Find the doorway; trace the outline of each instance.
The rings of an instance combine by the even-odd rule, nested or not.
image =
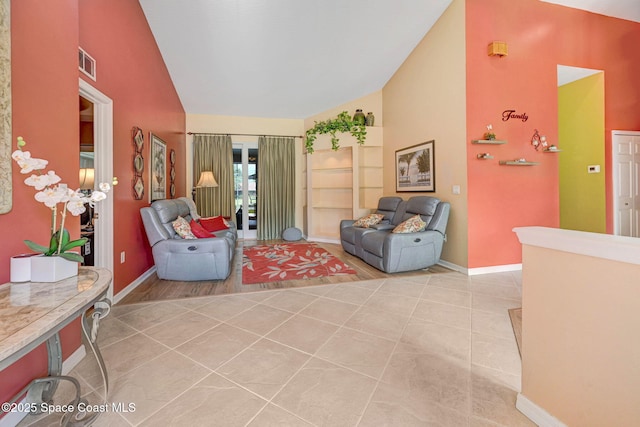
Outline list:
[[[80,151],[79,162],[79,183],[80,189],[87,197],[95,188],[94,141],[94,105],[92,102],[80,95],[79,98],[79,147]],[[95,266],[95,242],[94,219],[94,210],[89,203],[85,203],[85,212],[80,215],[80,236],[87,239],[85,245],[81,247],[81,255],[84,259],[83,266]]]
[[[604,71],[598,70],[558,65],[558,148],[562,151],[552,155],[558,155],[559,182],[560,228],[599,233],[606,233],[606,208],[604,100]]]
[[[93,145],[93,156],[94,182],[103,182],[112,183],[113,177],[113,101],[81,78],[79,78],[79,95],[93,105],[93,127],[92,131]],[[94,265],[98,267],[105,268],[112,272],[114,271],[114,230],[114,198],[111,193],[106,199],[97,204],[94,213]],[[113,300],[113,280],[108,293],[108,298]]]
[[[239,237],[246,239],[257,239],[257,220],[259,212],[257,210],[257,187],[258,171],[257,167],[258,159],[258,147],[257,143],[233,143],[234,188],[236,217],[235,219],[238,229]]]
[[[612,138],[613,196],[614,228],[614,234],[631,237],[640,237],[640,132],[634,131],[612,131]]]

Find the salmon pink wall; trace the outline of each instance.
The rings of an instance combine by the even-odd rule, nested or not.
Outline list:
[[[137,1],[123,0],[79,0],[79,34],[80,46],[96,60],[97,78],[95,82],[85,79],[92,85],[113,100],[114,122],[113,168],[120,183],[114,190],[114,294],[119,292],[154,265],[150,249],[140,218],[139,209],[148,205],[150,154],[149,132],[156,134],[167,143],[167,154],[173,148],[176,152],[176,177],[177,197],[185,196],[185,126],[186,116],[140,5]],[[135,125],[144,131],[145,140],[144,151],[145,166],[143,176],[145,183],[145,195],[143,200],[134,200],[131,187],[133,146],[131,140],[131,130]],[[121,251],[126,251],[126,263],[119,264]]]
[[[63,181],[73,187],[78,186],[79,150],[78,95],[79,91],[77,54],[79,44],[97,60],[97,82],[87,81],[113,100],[114,120],[114,175],[119,176],[120,184],[108,195],[115,198],[115,255],[127,250],[127,263],[114,265],[114,291],[118,292],[154,265],[148,243],[142,229],[138,208],[148,205],[147,200],[134,201],[130,185],[132,174],[132,146],[130,133],[132,126],[140,126],[145,132],[145,173],[149,170],[148,160],[149,156],[148,132],[152,131],[166,141],[168,150],[175,149],[177,156],[177,196],[185,195],[185,114],[138,2],[123,0],[20,0],[11,2],[13,137],[23,136],[34,156],[46,159]],[[9,282],[9,260],[11,256],[28,251],[23,242],[24,238],[46,243],[49,237],[50,210],[34,200],[34,190],[23,184],[24,176],[13,166],[13,211],[0,216],[0,233],[3,237],[0,249],[0,283]],[[0,373],[0,398],[4,403],[32,379],[46,373],[46,350],[42,346]],[[80,346],[79,321],[62,330],[61,337],[64,359]],[[74,237],[79,237],[79,221],[74,217],[68,227]]]
[[[605,70],[605,137],[607,197],[607,231],[611,233],[611,133],[612,129],[640,129],[640,117],[637,113],[640,99],[640,80],[636,77],[640,65],[640,24],[532,0],[466,0],[467,85],[467,151],[469,198],[469,268],[521,263],[521,249],[512,228],[518,226],[536,225],[558,227],[559,221],[558,160],[556,154],[544,154],[533,149],[529,142],[536,128],[553,144],[558,144],[557,64]],[[506,145],[494,146],[471,145],[470,140],[481,138],[487,124],[492,124],[497,137],[508,141]],[[487,45],[494,40],[507,41],[509,50],[508,56],[500,58],[487,56]],[[537,166],[498,166],[498,160],[512,160],[517,158],[540,162]],[[527,122],[512,119],[505,122],[501,120],[503,111],[509,109],[528,114]],[[476,154],[488,151],[495,156],[495,160],[477,160]]]
[[[50,161],[47,170],[53,170],[70,186],[78,186],[79,148],[78,114],[77,27],[77,0],[56,0],[44,2],[37,0],[11,1],[12,98],[13,140],[18,136],[24,137],[33,156]],[[13,163],[13,208],[8,214],[0,215],[0,233],[3,237],[0,247],[0,283],[9,282],[9,258],[20,253],[30,252],[23,242],[24,238],[45,244],[50,236],[50,209],[34,199],[34,189],[22,183],[27,176],[20,174],[19,168]],[[0,401],[5,402],[21,389],[32,379],[46,372],[46,349],[42,345],[26,357],[0,372]],[[63,357],[67,357],[80,346],[79,322],[64,329],[61,335]],[[79,222],[74,217],[68,227],[74,237],[79,237]]]

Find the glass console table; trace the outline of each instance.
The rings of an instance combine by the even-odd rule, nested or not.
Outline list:
[[[66,381],[72,382],[76,390],[76,397],[68,406],[76,410],[63,414],[62,425],[89,425],[99,413],[89,414],[85,418],[77,411],[81,408],[80,387],[78,381],[72,377],[62,375],[62,354],[59,336],[59,331],[79,317],[81,317],[83,335],[87,344],[94,354],[102,371],[105,388],[105,400],[108,390],[108,379],[105,365],[96,343],[99,321],[110,312],[110,304],[107,295],[112,279],[111,271],[102,268],[80,267],[78,275],[55,283],[39,283],[35,282],[7,283],[0,285],[0,370],[3,370],[40,345],[46,342],[48,357],[48,377],[35,379],[16,395],[13,401],[4,403],[14,406],[3,407],[3,412],[14,412],[13,409],[29,409],[21,412],[38,413],[51,402],[59,382]],[[15,403],[26,394],[26,401]]]

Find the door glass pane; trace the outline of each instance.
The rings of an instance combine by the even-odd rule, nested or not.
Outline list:
[[[249,229],[253,230],[257,229],[257,169],[258,149],[249,149],[248,152],[248,194],[248,217]]]
[[[233,160],[234,182],[235,205],[236,217],[236,223],[238,230],[242,230],[242,216],[243,194],[242,190],[243,186],[243,175],[242,152],[241,148],[233,148]]]

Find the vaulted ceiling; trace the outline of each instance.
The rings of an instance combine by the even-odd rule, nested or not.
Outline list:
[[[381,89],[449,5],[450,0],[149,0],[139,0],[187,114],[213,114],[255,117],[304,118]],[[640,0],[543,0],[550,2],[640,22]]]

